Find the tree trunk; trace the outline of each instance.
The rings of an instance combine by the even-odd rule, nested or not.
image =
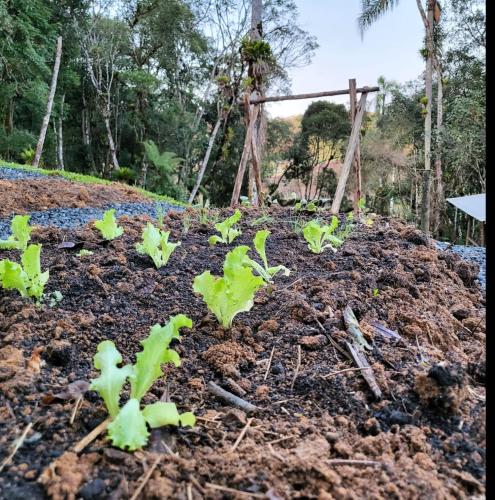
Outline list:
[[[432,118],[432,78],[434,51],[433,31],[435,0],[427,0],[427,11],[425,24],[427,56],[425,76],[425,95],[427,100],[424,130],[424,160],[423,183],[423,193],[421,219],[421,228],[425,233],[430,233],[431,191],[431,140]],[[422,7],[418,0],[418,4],[424,20]]]
[[[439,66],[437,69],[438,80],[437,87],[437,119],[435,162],[435,178],[436,182],[435,201],[435,209],[433,225],[434,234],[438,235],[440,227],[441,219],[444,208],[444,192],[442,174],[442,167],[443,115],[443,93],[442,74]]]
[[[59,70],[62,50],[62,37],[58,37],[55,61],[50,89],[48,99],[46,112],[43,120],[38,142],[37,145],[34,159],[32,163],[33,166],[38,167],[40,162],[47,130],[50,119],[54,98],[56,89]]]
[[[192,203],[200,186],[208,163],[211,153],[212,149],[216,139],[222,120],[221,116],[219,116],[216,123],[211,135],[209,141],[208,147],[203,160],[194,186],[189,197],[188,203]]]
[[[106,128],[109,147],[113,167],[116,171],[119,167],[119,165],[116,154],[116,150],[111,128],[110,121],[109,113],[106,113],[104,117],[105,126]]]
[[[64,170],[63,145],[63,114],[65,98],[65,92],[62,96],[60,110],[60,116],[58,117],[56,134],[57,140],[57,147],[56,151],[57,163],[57,168],[60,170]]]

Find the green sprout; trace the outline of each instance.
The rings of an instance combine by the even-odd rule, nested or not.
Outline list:
[[[94,226],[100,231],[104,239],[108,241],[112,240],[122,235],[125,230],[117,224],[115,216],[115,209],[110,209],[106,211],[105,210],[102,220],[98,220],[94,222]]]
[[[183,327],[192,328],[192,322],[187,316],[180,314],[170,318],[169,322],[164,326],[156,324],[151,328],[149,336],[141,342],[143,350],[137,354],[135,364],[118,367],[122,362],[122,357],[112,341],[106,340],[100,343],[93,359],[94,367],[100,371],[100,377],[91,380],[90,389],[98,392],[102,398],[112,420],[108,427],[108,436],[114,446],[131,451],[141,448],[146,445],[150,434],[147,427],[154,428],[170,425],[194,426],[196,417],[190,412],[179,414],[175,404],[170,402],[156,402],[145,406],[142,410],[140,401],[153,385],[163,374],[161,364],[170,363],[178,367],[181,362],[179,354],[168,347],[173,339],[180,339],[179,329]],[[127,380],[130,384],[130,398],[124,406],[120,408],[120,394]]]

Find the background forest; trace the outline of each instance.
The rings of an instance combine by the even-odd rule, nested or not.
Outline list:
[[[0,159],[31,164],[46,108],[58,37],[62,36],[62,57],[57,87],[42,157],[45,166],[114,178],[187,201],[206,155],[210,155],[198,194],[218,206],[229,204],[245,133],[243,108],[237,104],[247,86],[252,83],[248,75],[249,57],[244,41],[250,27],[251,2],[244,0],[153,0],[99,1],[89,0],[0,0]],[[436,193],[440,183],[442,198],[485,192],[485,24],[484,3],[478,0],[447,0],[442,3],[442,19],[434,32],[436,57],[441,63],[441,92],[438,92],[438,77],[433,82],[432,114],[433,132],[433,161],[440,161],[441,176],[436,172],[431,189]],[[379,213],[397,215],[419,223],[421,199],[425,118],[424,75],[418,75],[418,80],[402,84],[380,77],[381,92],[369,107],[361,134],[363,189],[367,206]],[[288,120],[264,118],[263,175],[269,179],[281,164],[285,180],[299,179],[317,186],[318,197],[331,197],[336,182],[332,171],[323,171],[314,178],[314,165],[343,157],[350,130],[349,112],[344,106],[322,101],[310,104],[304,116]],[[267,0],[263,2],[263,39],[270,45],[269,66],[264,73],[264,88],[268,94],[290,91],[289,69],[309,63],[318,42],[297,24],[297,9],[293,0]],[[439,237],[453,237],[452,228],[463,227],[451,209],[433,195],[434,230]],[[276,182],[267,190],[277,196]],[[438,127],[437,112],[441,111],[443,122]],[[426,47],[417,47],[424,55]]]

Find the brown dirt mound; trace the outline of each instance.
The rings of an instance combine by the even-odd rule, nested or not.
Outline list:
[[[264,227],[250,225],[261,212],[243,209],[242,235],[230,246],[206,244],[213,229],[200,225],[194,213],[184,226],[180,214],[171,212],[164,220],[173,241],[182,241],[166,266],[157,271],[148,258],[138,255],[134,248],[146,219],[121,218],[126,233],[115,242],[103,243],[92,228],[70,231],[39,229],[33,234],[34,241],[43,243],[42,267],[51,269],[47,292],[60,291],[64,299],[53,307],[37,307],[12,292],[0,292],[0,460],[7,456],[14,441],[31,422],[33,427],[0,479],[2,498],[129,498],[139,485],[141,477],[158,461],[142,494],[142,498],[266,498],[270,499],[315,498],[471,498],[485,493],[485,421],[484,378],[485,304],[479,289],[469,284],[471,270],[460,265],[459,258],[447,258],[401,221],[379,218],[372,227],[358,227],[337,253],[311,254],[301,236],[293,232],[294,217],[286,209],[272,210],[267,250],[270,265],[283,264],[293,270],[290,277],[277,277],[274,284],[258,292],[253,309],[236,317],[232,330],[222,330],[192,289],[193,277],[207,269],[220,275],[225,253],[236,244],[251,244],[255,231]],[[52,395],[68,393],[68,384],[97,376],[91,361],[99,341],[112,339],[127,363],[132,361],[151,325],[181,312],[193,319],[193,329],[185,330],[176,348],[182,358],[181,368],[166,367],[165,375],[152,389],[144,402],[156,402],[166,392],[182,411],[192,411],[199,417],[194,429],[155,429],[146,449],[132,454],[113,449],[102,434],[75,458],[72,447],[107,417],[100,397],[87,391],[71,425],[75,401]],[[366,354],[384,398],[376,401],[363,378],[343,353],[347,337],[342,312],[349,304],[373,349]],[[231,449],[247,421],[247,416],[206,391],[210,380],[259,407],[236,450]],[[76,250],[56,248],[62,240],[80,241],[95,254],[79,258]],[[372,326],[377,323],[399,334],[401,340],[389,340]],[[298,343],[303,345],[297,377]],[[162,440],[176,455],[166,453]]]
[[[12,181],[0,179],[0,217],[5,217],[15,214],[24,214],[37,210],[44,210],[57,207],[78,208],[89,206],[94,207],[100,207],[110,203],[150,201],[150,200],[129,187],[116,183],[109,185],[85,184],[53,178],[43,179],[27,179]]]

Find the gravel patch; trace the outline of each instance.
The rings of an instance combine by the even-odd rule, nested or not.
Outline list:
[[[0,179],[9,180],[20,180],[28,178],[39,178],[46,177],[46,174],[35,172],[26,171],[19,169],[10,168],[2,165],[0,165]]]
[[[450,244],[444,242],[434,241],[438,249],[445,250],[448,246],[448,250],[459,255],[464,259],[478,264],[480,269],[478,277],[480,285],[484,290],[486,287],[486,248],[484,247],[456,245],[449,247]]]
[[[164,214],[170,210],[183,211],[184,207],[174,205],[164,202],[156,202],[154,203],[130,203],[110,204],[102,208],[56,208],[43,211],[35,211],[30,213],[30,225],[53,226],[60,228],[67,229],[78,228],[83,226],[92,220],[101,219],[106,209],[115,208],[117,217],[123,216],[148,215],[156,219],[157,206],[161,206],[162,211]],[[11,217],[0,219],[0,239],[6,239],[10,234],[10,229]]]

